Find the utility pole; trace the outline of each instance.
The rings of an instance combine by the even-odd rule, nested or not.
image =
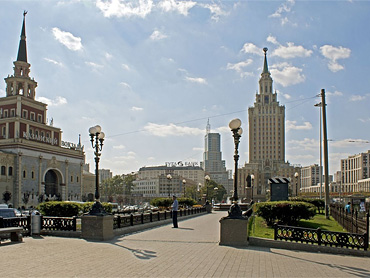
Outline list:
[[[330,202],[329,193],[329,172],[328,151],[328,143],[327,130],[326,109],[325,94],[325,90],[323,89],[321,90],[321,94],[322,102],[321,100],[322,106],[322,115],[323,125],[324,149],[324,168],[325,176],[325,215],[326,219],[329,219],[329,206]]]

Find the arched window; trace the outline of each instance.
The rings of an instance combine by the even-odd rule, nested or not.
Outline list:
[[[6,167],[5,166],[1,166],[1,175],[6,175]]]
[[[9,167],[8,170],[8,176],[12,176],[13,172],[13,167]]]

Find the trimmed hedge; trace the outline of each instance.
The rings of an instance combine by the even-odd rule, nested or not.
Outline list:
[[[41,214],[46,216],[65,217],[71,217],[80,215],[84,213],[88,213],[94,203],[94,202],[79,203],[75,202],[53,201],[49,202],[40,203],[37,208],[41,213]],[[112,205],[108,203],[102,203],[104,208],[107,213],[112,213]]]
[[[306,202],[311,204],[315,206],[319,212],[320,213],[325,211],[325,200],[321,199],[309,198],[304,198],[294,197],[289,199],[291,200],[289,201],[300,202]]]
[[[156,199],[152,199],[150,202],[151,205],[159,207],[163,207],[168,208],[172,206],[173,200],[172,198],[154,198]],[[189,206],[191,207],[196,204],[196,201],[190,198],[179,198],[177,199],[180,206]]]
[[[261,217],[265,220],[268,226],[272,226],[276,222],[280,224],[290,225],[295,224],[302,219],[309,219],[316,215],[316,208],[311,204],[303,202],[280,201],[278,202],[266,202],[256,203],[255,206],[256,214]]]

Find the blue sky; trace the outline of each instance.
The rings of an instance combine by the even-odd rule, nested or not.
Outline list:
[[[319,162],[319,109],[313,106],[321,100],[316,95],[324,88],[327,94],[328,135],[329,139],[330,173],[340,169],[340,159],[370,149],[370,100],[369,55],[370,43],[368,17],[370,10],[370,1],[177,1],[173,0],[153,1],[148,0],[134,1],[111,0],[85,1],[8,1],[0,0],[0,76],[4,77],[13,73],[12,66],[17,54],[23,10],[27,10],[26,25],[28,60],[31,65],[31,75],[38,83],[36,99],[48,103],[48,118],[54,120],[54,126],[62,128],[64,141],[77,142],[80,133],[86,152],[86,161],[93,165],[93,153],[89,142],[88,127],[100,124],[106,136],[100,167],[110,169],[116,174],[137,171],[141,166],[160,165],[172,161],[202,161],[205,130],[208,117],[213,132],[221,132],[223,158],[229,170],[233,168],[233,142],[227,125],[232,118],[241,118],[244,131],[240,145],[240,165],[248,161],[248,107],[253,106],[263,63],[263,47],[268,47],[268,63],[280,104],[286,106],[286,158],[290,163],[304,166]],[[0,85],[0,96],[4,96],[5,82]]]

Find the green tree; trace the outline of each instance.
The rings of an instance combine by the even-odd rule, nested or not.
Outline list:
[[[210,200],[214,199],[219,202],[222,201],[223,198],[226,193],[227,193],[226,190],[223,185],[219,184],[213,180],[208,180],[210,181],[206,182],[206,186],[203,186],[200,191],[202,197],[205,193],[207,195],[207,199]]]
[[[124,188],[123,190],[123,185],[124,181],[121,175],[117,175],[113,177],[105,180],[101,183],[101,187],[102,195],[106,197],[108,201],[113,201],[116,196],[122,194],[123,194]]]

